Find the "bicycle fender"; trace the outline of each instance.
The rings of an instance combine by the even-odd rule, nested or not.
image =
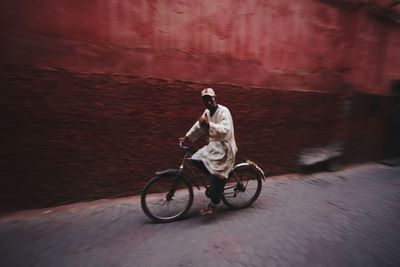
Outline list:
[[[235,167],[231,170],[233,171],[237,168],[245,166],[248,166],[253,168],[258,172],[259,172],[263,180],[266,181],[266,178],[264,172],[255,162],[248,160],[245,161],[247,162],[240,163],[234,166]]]
[[[166,169],[166,170],[155,172],[156,175],[171,174],[176,174],[178,173],[178,169]]]

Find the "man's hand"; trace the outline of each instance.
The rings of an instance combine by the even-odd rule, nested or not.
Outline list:
[[[209,128],[209,123],[208,119],[204,116],[201,116],[198,121],[199,121],[200,126],[204,128],[208,128],[207,129]]]
[[[180,142],[185,143],[188,139],[188,137],[186,136],[182,137],[180,137],[179,140]]]

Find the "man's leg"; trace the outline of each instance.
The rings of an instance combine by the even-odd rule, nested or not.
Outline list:
[[[201,210],[200,213],[203,215],[209,215],[214,214],[216,208],[219,203],[220,203],[221,199],[221,195],[224,189],[225,181],[212,174],[209,174],[210,187],[209,188],[209,196],[211,200],[209,206],[206,208]]]
[[[211,201],[208,207],[200,210],[200,213],[204,215],[213,214],[216,207],[220,202],[221,200],[221,195],[223,191],[225,184],[225,180],[219,178],[215,175],[211,174],[207,169],[204,164],[201,160],[192,160],[193,164],[197,167],[203,172],[208,175],[208,177],[210,185],[208,189],[208,197],[209,197]]]
[[[209,171],[207,169],[204,164],[201,160],[194,160],[192,159],[191,161],[193,164],[194,165],[202,172],[207,175],[210,175]]]
[[[209,177],[210,184],[209,191],[211,202],[211,206],[215,208],[220,202],[221,200],[221,195],[223,191],[225,183],[225,181],[219,178],[215,175],[210,174]]]

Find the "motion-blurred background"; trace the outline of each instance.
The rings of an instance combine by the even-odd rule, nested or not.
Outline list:
[[[43,207],[94,199],[138,194],[145,183],[156,171],[177,166],[181,155],[177,145],[178,137],[183,136],[203,111],[200,92],[203,87],[214,87],[218,102],[229,107],[233,116],[239,153],[238,160],[253,159],[270,175],[299,171],[299,159],[304,152],[339,144],[342,164],[400,157],[399,141],[400,131],[400,1],[336,0],[248,0],[244,1],[218,0],[131,0],[49,1],[2,0],[0,4],[0,63],[1,111],[0,211]]]

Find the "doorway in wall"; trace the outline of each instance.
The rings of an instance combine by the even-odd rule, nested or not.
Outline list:
[[[384,159],[383,163],[390,165],[400,165],[400,80],[393,80],[391,86],[391,113],[389,119],[388,127],[386,137],[386,144],[384,150]]]

